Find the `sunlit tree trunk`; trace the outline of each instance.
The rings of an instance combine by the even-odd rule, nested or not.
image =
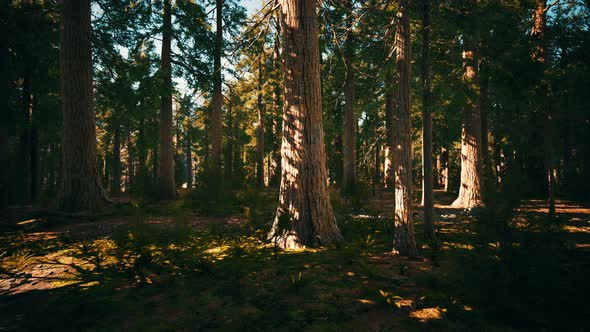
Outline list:
[[[544,154],[545,170],[547,185],[549,217],[555,217],[555,168],[553,160],[553,116],[548,101],[550,92],[549,83],[546,77],[545,72],[548,60],[547,42],[545,37],[546,29],[546,17],[547,7],[546,0],[537,0],[535,9],[533,13],[533,25],[531,34],[536,43],[532,56],[533,60],[540,65],[543,71],[543,75],[537,92],[540,100],[539,105],[544,115]]]
[[[464,51],[462,52],[463,64],[463,76],[466,98],[463,108],[462,127],[461,162],[461,180],[458,197],[451,205],[456,208],[472,208],[482,205],[481,194],[481,178],[482,174],[481,153],[481,120],[478,102],[478,98],[479,90],[477,78],[477,61],[472,43],[472,41],[466,38],[464,42]]]
[[[422,195],[422,203],[424,210],[424,229],[426,237],[430,240],[435,240],[433,215],[434,213],[433,179],[432,142],[432,116],[430,108],[430,83],[429,60],[430,24],[430,0],[422,0],[422,59],[421,77],[422,91],[422,162],[423,166]]]
[[[282,151],[282,174],[279,198],[279,204],[269,238],[278,247],[293,249],[327,244],[342,238],[336,223],[327,188],[326,157],[323,135],[320,76],[319,46],[316,17],[316,0],[281,0],[282,24],[284,51],[284,101]]]
[[[97,164],[95,116],[93,103],[91,44],[91,12],[89,0],[64,0],[62,4],[61,20],[60,51],[61,95],[63,116],[61,188],[59,198],[59,209],[68,212],[77,212],[84,211],[95,212],[101,209],[108,200],[100,184]]]
[[[120,194],[121,190],[121,186],[120,182],[121,176],[121,162],[120,158],[121,150],[121,137],[120,126],[116,125],[113,135],[113,153],[112,172],[111,195],[115,196],[116,195]]]
[[[211,176],[221,175],[222,133],[222,109],[223,103],[222,86],[221,59],[223,51],[223,27],[222,10],[224,0],[216,0],[216,31],[214,49],[213,97],[209,133],[211,146],[210,163],[210,168]]]
[[[171,13],[171,0],[165,0],[164,4],[163,23],[162,41],[161,64],[160,68],[162,81],[160,116],[159,157],[160,156],[158,173],[159,191],[159,198],[165,200],[176,199],[176,194],[174,168],[173,126],[172,105],[171,55],[171,37],[172,32]]]
[[[256,135],[256,170],[257,188],[259,189],[264,188],[264,121],[263,98],[262,93],[263,75],[263,71],[262,67],[263,63],[262,59],[264,52],[262,48],[260,54],[258,58],[258,67],[257,106],[258,125]]]
[[[351,0],[346,0],[346,11],[347,9],[346,26],[347,30],[344,45],[344,62],[345,66],[344,91],[345,102],[344,111],[343,148],[343,164],[342,195],[346,197],[352,195],[355,191],[357,179],[356,164],[356,126],[355,103],[355,75],[353,66],[354,60],[354,39],[353,28],[354,16],[352,13],[353,9]]]
[[[396,47],[397,81],[397,100],[398,106],[395,110],[394,117],[394,133],[393,166],[395,177],[395,200],[394,223],[395,228],[393,246],[393,251],[403,256],[416,256],[418,253],[414,235],[411,200],[412,196],[412,153],[411,146],[410,95],[411,61],[409,11],[408,0],[400,0],[397,15]]]

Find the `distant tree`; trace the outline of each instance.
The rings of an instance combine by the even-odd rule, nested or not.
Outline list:
[[[317,33],[316,4],[315,0],[281,0],[284,68],[284,101],[282,151],[282,173],[279,203],[273,225],[268,238],[278,246],[284,248],[297,248],[324,245],[342,238],[334,216],[327,187],[327,176],[325,162],[326,156],[323,135],[320,76],[320,57]]]
[[[345,35],[343,56],[345,69],[344,86],[344,100],[345,98],[344,113],[343,144],[343,166],[342,193],[344,197],[349,196],[355,192],[357,183],[356,158],[356,133],[357,121],[355,111],[355,80],[354,57],[355,50],[354,39],[354,23],[355,17],[353,11],[353,4],[352,0],[346,0],[344,4],[346,14]]]

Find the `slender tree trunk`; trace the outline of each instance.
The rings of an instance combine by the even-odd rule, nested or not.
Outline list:
[[[326,157],[323,134],[320,74],[320,59],[315,0],[281,0],[282,21],[284,49],[284,102],[282,150],[282,176],[277,213],[269,237],[275,245],[284,248],[298,248],[324,245],[342,238],[336,222],[330,201],[327,185]]]
[[[392,166],[393,152],[393,127],[395,110],[397,106],[395,94],[396,94],[395,89],[397,86],[396,79],[398,78],[393,76],[393,66],[388,66],[386,76],[385,110],[385,123],[386,135],[385,150],[384,173],[385,187],[393,189],[395,186],[395,177]]]
[[[273,143],[272,162],[273,169],[270,182],[272,186],[276,186],[280,185],[281,171],[281,158],[280,145],[281,129],[282,125],[280,119],[275,116],[273,123],[273,131],[275,139]],[[281,69],[280,50],[280,24],[277,24],[276,31],[277,29],[277,34],[275,37],[275,41],[273,53],[273,68],[277,68]],[[280,84],[276,84],[274,88],[273,95],[276,109],[279,116],[282,112],[281,88]],[[276,21],[279,21],[278,17]]]
[[[442,187],[444,192],[448,192],[449,186],[449,153],[447,148],[443,146],[441,149],[441,158],[442,166],[441,179]]]
[[[33,185],[32,178],[32,159],[31,152],[32,146],[31,142],[32,130],[33,102],[33,97],[31,83],[31,77],[30,70],[27,68],[25,76],[23,79],[22,94],[22,108],[24,121],[23,122],[23,131],[21,139],[21,151],[23,158],[23,163],[22,168],[24,184],[22,187],[23,189],[23,195],[22,200],[27,203],[31,202],[32,194],[31,190]]]
[[[159,198],[163,200],[171,200],[176,198],[176,191],[174,169],[173,125],[172,98],[171,63],[171,40],[172,36],[171,9],[171,0],[165,0],[164,4],[162,41],[161,64],[162,89],[161,98],[160,116],[159,157],[160,156],[158,173],[159,191]]]
[[[464,42],[464,50],[462,55],[463,61],[463,79],[467,96],[465,104],[463,108],[462,129],[461,162],[461,181],[458,198],[451,205],[456,208],[463,208],[467,209],[483,205],[481,198],[481,178],[482,174],[481,155],[481,119],[478,105],[477,104],[479,92],[477,78],[477,61],[471,40],[466,39]]]
[[[264,115],[262,95],[263,73],[262,67],[263,63],[262,59],[264,52],[263,47],[260,54],[258,58],[258,84],[257,89],[258,95],[257,97],[258,123],[256,141],[256,170],[257,188],[260,189],[264,188]]]
[[[227,144],[226,159],[224,165],[224,173],[227,178],[231,178],[234,173],[234,166],[233,162],[236,136],[235,138],[234,132],[233,105],[231,91],[230,89],[230,101],[227,105],[227,121],[228,125],[227,132]]]
[[[412,218],[412,161],[410,108],[411,50],[408,0],[400,0],[397,15],[396,47],[397,51],[396,58],[398,83],[397,90],[397,97],[398,106],[395,111],[394,133],[393,166],[395,177],[395,204],[394,223],[395,229],[393,245],[393,251],[403,256],[414,256],[418,254],[414,233]]]
[[[190,189],[193,187],[193,176],[192,155],[192,142],[190,134],[191,128],[190,123],[187,128],[186,137],[186,163],[187,175],[186,179],[187,183],[187,188]],[[189,124],[190,122],[190,114],[189,116]]]
[[[343,145],[343,171],[342,188],[341,192],[344,197],[348,197],[354,194],[356,187],[357,180],[356,163],[356,126],[355,103],[355,75],[353,66],[354,60],[354,36],[353,29],[354,15],[352,14],[353,8],[351,0],[346,0],[346,11],[347,9],[346,26],[347,30],[344,45],[344,62],[346,71],[345,75],[344,90],[345,99],[344,116]]]
[[[223,29],[222,10],[224,0],[216,0],[216,33],[214,49],[213,97],[212,108],[210,122],[210,128],[209,132],[211,144],[211,149],[210,170],[213,176],[221,174],[222,134],[222,109],[223,103],[222,86],[221,59],[223,51]]]
[[[542,79],[537,91],[540,101],[539,106],[542,110],[544,115],[544,152],[545,171],[547,179],[547,184],[549,217],[555,218],[555,173],[553,145],[553,116],[548,101],[550,93],[549,83],[545,72],[548,67],[548,46],[545,38],[546,26],[546,17],[547,7],[546,0],[538,0],[533,15],[533,26],[531,32],[532,37],[535,38],[536,46],[532,56],[534,61],[538,63],[542,69]]]
[[[113,155],[112,170],[112,174],[111,195],[115,196],[120,194],[121,190],[121,163],[120,159],[121,145],[121,138],[120,127],[121,126],[117,125],[114,130],[113,137]]]
[[[431,88],[430,83],[429,60],[430,24],[430,0],[422,0],[422,18],[423,24],[422,37],[423,41],[422,56],[421,81],[423,94],[422,97],[422,150],[423,172],[422,191],[422,204],[424,208],[424,229],[426,237],[431,241],[435,240],[434,225],[434,206],[433,183],[432,140],[432,116],[430,108],[430,92]]]
[[[59,199],[59,207],[61,211],[71,212],[88,211],[92,213],[101,209],[108,200],[100,184],[97,163],[95,117],[93,105],[91,44],[91,15],[90,0],[64,0],[62,4],[60,61],[61,81],[61,94],[63,117],[62,148],[62,178]]]
[[[128,178],[127,185],[124,192],[128,193],[131,187],[134,185],[135,181],[135,165],[133,149],[131,136],[131,132],[129,129],[127,132],[127,158],[128,174]]]

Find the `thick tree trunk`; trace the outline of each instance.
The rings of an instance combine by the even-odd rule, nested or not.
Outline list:
[[[430,88],[429,55],[430,23],[430,0],[422,0],[422,22],[423,26],[422,35],[423,42],[422,55],[421,81],[423,93],[422,98],[422,159],[423,165],[422,196],[422,203],[424,210],[424,229],[426,237],[431,241],[435,240],[434,225],[433,217],[434,213],[433,178],[432,145],[432,116],[430,108]]]
[[[395,229],[393,245],[393,251],[403,256],[414,256],[418,254],[414,233],[412,218],[412,161],[410,107],[411,50],[408,0],[400,0],[397,16],[396,47],[397,51],[396,58],[398,83],[397,92],[397,100],[398,106],[395,111],[394,133],[393,166],[395,177],[395,204],[394,223]]]
[[[479,90],[478,92],[477,71],[477,60],[475,56],[475,52],[470,41],[467,40],[463,43],[465,48],[462,55],[463,61],[463,77],[466,93],[466,101],[463,108],[462,129],[461,162],[461,181],[458,198],[451,205],[456,208],[471,208],[483,205],[481,198],[481,178],[482,174],[481,155],[481,119],[478,105],[477,105]]]
[[[211,146],[210,167],[211,176],[221,175],[222,133],[222,108],[223,104],[221,62],[223,43],[223,29],[222,10],[224,0],[216,0],[216,34],[214,48],[214,62],[213,85],[213,97],[209,133]]]
[[[270,183],[271,186],[276,186],[280,185],[281,171],[281,158],[280,145],[279,143],[281,135],[281,125],[280,120],[276,116],[273,122],[273,129],[274,137],[272,157],[272,171]],[[277,35],[275,38],[275,43],[273,53],[273,67],[281,69],[280,50],[280,40],[279,36],[280,32],[280,25],[277,23]],[[280,84],[276,84],[273,93],[273,99],[279,115],[280,115],[282,108],[281,88]]]
[[[531,32],[532,37],[535,38],[536,46],[532,56],[534,61],[538,63],[542,69],[542,79],[537,91],[540,101],[539,106],[542,110],[544,115],[544,153],[545,171],[547,179],[547,186],[549,217],[555,218],[555,168],[553,160],[553,118],[550,106],[547,106],[550,92],[549,82],[546,76],[545,72],[548,67],[548,46],[545,38],[546,26],[546,17],[547,7],[546,0],[537,0],[537,4],[533,14],[533,26]]]
[[[284,48],[284,102],[282,151],[282,175],[279,199],[279,204],[269,238],[276,246],[293,249],[327,244],[342,238],[336,222],[330,201],[327,185],[326,158],[323,134],[318,33],[317,29],[315,0],[281,0],[282,21]]]
[[[172,104],[171,56],[171,40],[172,36],[171,9],[171,0],[165,0],[164,5],[162,42],[161,63],[162,90],[161,97],[160,117],[159,158],[160,156],[158,173],[159,193],[160,199],[165,200],[176,199],[176,191],[174,171],[173,125]]]
[[[354,194],[356,187],[357,180],[356,163],[356,126],[355,103],[355,75],[353,66],[354,60],[354,40],[353,27],[354,15],[352,14],[353,8],[351,0],[346,0],[346,11],[347,9],[346,26],[347,30],[344,45],[344,61],[346,73],[345,72],[344,91],[345,102],[344,113],[343,148],[343,174],[341,194],[346,198]]]
[[[264,53],[264,49],[261,49],[261,52],[258,58],[258,79],[257,94],[258,92],[257,101],[257,110],[258,124],[256,138],[256,172],[257,188],[259,189],[264,188],[264,119],[264,115],[262,94],[263,74],[262,66],[263,64],[262,57]]]
[[[100,184],[97,163],[95,117],[93,102],[91,45],[91,15],[90,0],[64,0],[62,4],[60,61],[61,81],[61,94],[63,117],[62,148],[62,171],[61,188],[59,198],[59,209],[68,212],[95,212],[101,209],[108,200]]]
[[[114,130],[113,137],[113,153],[112,172],[111,195],[115,196],[120,194],[121,190],[121,182],[120,184],[121,176],[121,162],[120,158],[121,150],[121,138],[120,127],[121,126],[117,125]]]

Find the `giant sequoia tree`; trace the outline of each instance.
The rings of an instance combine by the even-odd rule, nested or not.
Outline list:
[[[92,80],[91,23],[90,0],[63,0],[61,16],[61,39],[60,56],[61,92],[63,119],[62,148],[62,179],[59,200],[59,209],[68,212],[75,212],[84,211],[95,212],[102,208],[108,200],[102,188],[99,180],[96,156],[96,135]]]
[[[281,0],[282,15],[284,96],[283,133],[281,150],[282,160],[282,173],[278,207],[273,225],[269,237],[274,244],[280,247],[293,249],[327,244],[341,238],[329,198],[325,161],[326,157],[323,138],[322,109],[321,102],[319,46],[317,32],[315,0]]]
[[[411,150],[410,95],[411,61],[409,11],[408,0],[400,0],[397,16],[397,27],[395,43],[398,82],[397,87],[397,100],[398,104],[394,111],[394,126],[393,169],[395,177],[395,194],[394,223],[395,229],[393,245],[393,250],[403,256],[414,256],[418,255],[414,234],[412,218],[412,154]]]

